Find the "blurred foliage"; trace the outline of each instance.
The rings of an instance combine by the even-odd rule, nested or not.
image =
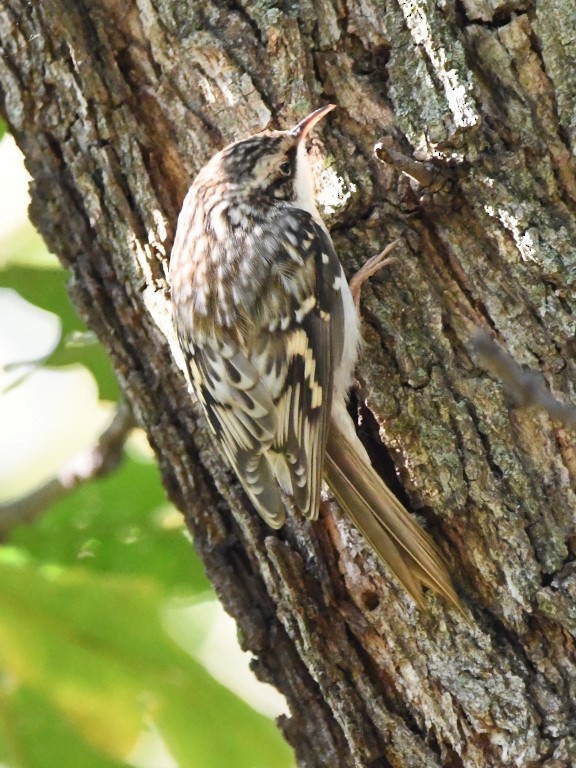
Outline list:
[[[118,472],[79,487],[54,505],[34,524],[15,528],[9,535],[8,542],[26,551],[40,562],[48,562],[64,567],[81,566],[88,571],[152,578],[169,593],[174,592],[207,593],[210,589],[201,564],[185,534],[181,516],[166,500],[156,463],[134,459],[128,454]]]
[[[134,747],[146,736],[161,741],[175,765],[185,768],[271,768],[287,768],[294,762],[273,724],[212,678],[191,649],[186,654],[165,631],[163,617],[176,596],[190,603],[215,599],[178,513],[167,503],[156,463],[129,447],[123,465],[113,474],[78,488],[49,509],[34,523],[13,528],[0,549],[0,763],[5,768],[126,768],[131,765],[161,768],[152,758],[135,757]],[[62,324],[62,340],[45,362],[55,367],[79,361],[95,375],[101,398],[117,401],[120,394],[108,358],[98,342],[86,343],[85,328],[70,304],[66,291],[66,275],[30,227],[25,227],[0,245],[0,284],[18,291],[28,301],[58,315]],[[211,626],[198,626],[193,631],[199,649]]]
[[[72,739],[82,736],[89,748],[119,762],[131,751],[144,726],[154,726],[180,766],[214,766],[233,765],[237,768],[278,765],[275,727],[214,681],[200,664],[175,645],[159,622],[165,593],[154,581],[92,573],[82,568],[64,568],[38,563],[7,547],[0,554],[0,602],[2,609],[0,640],[4,677],[11,681],[12,693],[3,690],[0,718],[4,721],[4,733],[14,726],[5,712],[19,708],[29,695],[34,708],[44,709],[43,722],[52,715],[63,738],[68,730],[73,730]],[[60,762],[46,753],[46,743],[38,766],[61,766]],[[253,730],[254,739],[245,738]],[[11,746],[8,739],[4,751]]]
[[[90,370],[97,381],[101,399],[118,400],[119,388],[106,352],[93,338],[71,304],[66,289],[67,275],[53,256],[49,254],[41,238],[30,224],[17,230],[3,242],[0,260],[0,280],[3,287],[14,289],[27,301],[58,316],[63,324],[60,342],[54,351],[44,363],[49,365],[62,366],[72,363],[80,363]]]
[[[25,685],[21,685],[10,694],[0,693],[0,762],[4,765],[16,765],[28,768],[46,768],[48,758],[51,765],[60,768],[125,768],[129,764],[108,757],[101,751],[89,745],[60,712],[48,699]],[[16,763],[13,758],[14,754],[18,756]]]

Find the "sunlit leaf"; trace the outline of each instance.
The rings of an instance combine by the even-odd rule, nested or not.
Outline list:
[[[181,515],[168,504],[156,463],[151,461],[144,462],[127,457],[117,471],[106,477],[82,486],[59,501],[34,523],[16,528],[10,534],[9,541],[25,549],[39,560],[62,565],[81,565],[90,570],[152,577],[169,589],[199,593],[210,589],[203,568],[183,527]]]
[[[2,674],[14,686],[26,686],[59,710],[73,729],[94,748],[122,761],[147,723],[153,722],[181,766],[218,767],[234,764],[235,768],[280,768],[291,764],[287,748],[279,742],[273,725],[215,682],[200,665],[183,652],[166,636],[159,619],[163,598],[158,588],[143,580],[118,578],[76,570],[42,566],[21,559],[16,551],[7,549],[0,553],[0,662]]]
[[[0,242],[0,269],[4,270],[12,266],[45,269],[61,269],[60,265],[56,257],[49,252],[44,241],[41,236],[29,221],[25,220],[22,224],[3,236]]]
[[[3,286],[13,288],[28,301],[59,316],[62,323],[62,338],[54,353],[46,360],[46,364],[61,366],[77,363],[85,365],[94,375],[98,384],[100,395],[103,399],[117,400],[119,396],[119,388],[107,354],[102,346],[91,338],[83,336],[85,343],[78,345],[78,334],[86,334],[86,328],[78,316],[68,297],[66,289],[67,273],[59,267],[53,268],[39,268],[16,265],[0,271],[0,280]]]
[[[45,768],[52,766],[59,768],[130,768],[128,763],[114,759],[87,743],[71,725],[58,709],[53,706],[47,698],[26,687],[26,686],[0,692],[0,761],[11,768]]]

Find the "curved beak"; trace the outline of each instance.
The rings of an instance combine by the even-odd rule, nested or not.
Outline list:
[[[304,139],[321,119],[327,115],[331,111],[337,107],[333,104],[329,104],[314,111],[302,120],[292,129],[291,134],[299,140]]]

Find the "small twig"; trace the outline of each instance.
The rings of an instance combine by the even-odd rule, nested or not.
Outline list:
[[[385,162],[412,178],[424,188],[429,188],[436,182],[441,173],[439,169],[430,163],[425,163],[405,155],[394,147],[394,141],[392,137],[383,137],[374,147],[374,152],[376,156],[380,161]]]
[[[470,345],[480,362],[504,384],[514,398],[518,407],[539,407],[547,411],[551,417],[561,422],[568,427],[576,427],[576,406],[571,403],[565,403],[558,400],[549,390],[541,372],[523,368],[483,330],[478,330],[471,338]]]
[[[451,158],[445,158],[435,157],[433,161],[421,161],[404,153],[398,140],[393,134],[383,137],[374,147],[374,152],[377,159],[383,163],[390,165],[409,179],[412,192],[417,195],[419,202],[428,206],[444,208],[452,204],[454,192],[454,186],[458,178],[459,170]]]
[[[135,423],[131,410],[125,402],[121,402],[110,425],[101,435],[95,445],[74,457],[63,466],[55,477],[28,495],[13,502],[0,505],[0,540],[16,525],[32,522],[43,514],[48,507],[80,485],[109,473],[117,467],[121,461],[126,440]]]
[[[97,343],[96,335],[90,331],[73,331],[67,335],[61,344],[56,346],[56,348],[47,354],[30,360],[22,360],[6,363],[0,366],[0,374],[10,373],[19,369],[23,369],[21,373],[12,381],[3,388],[0,388],[0,395],[6,394],[24,382],[30,375],[38,370],[42,366],[48,363],[53,354],[62,346],[66,349],[84,348]]]
[[[5,364],[0,366],[0,375],[12,373],[22,369],[15,378],[3,387],[0,388],[0,396],[8,393],[20,385],[33,373],[37,371],[39,367],[45,363],[50,355],[30,361],[21,361]]]

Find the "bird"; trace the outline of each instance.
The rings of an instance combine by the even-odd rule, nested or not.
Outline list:
[[[217,152],[198,173],[186,195],[178,220],[169,266],[173,320],[192,390],[202,406],[210,426],[252,504],[268,525],[277,530],[286,521],[287,497],[307,519],[317,520],[323,478],[338,502],[381,559],[420,608],[425,607],[423,587],[429,587],[459,609],[460,605],[444,557],[436,544],[401,504],[372,466],[346,407],[361,343],[360,319],[341,263],[315,202],[314,179],[307,153],[307,136],[335,106],[331,104],[318,108],[289,130],[264,130],[234,142]]]

